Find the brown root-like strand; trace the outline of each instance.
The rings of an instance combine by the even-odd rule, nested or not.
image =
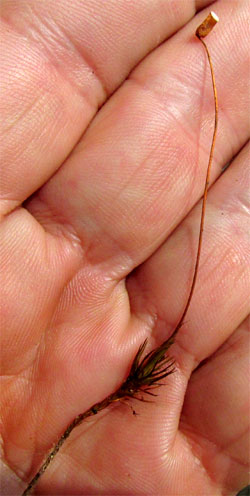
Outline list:
[[[133,361],[128,377],[118,389],[113,393],[100,402],[96,403],[90,408],[73,419],[50,452],[46,459],[21,496],[27,496],[50,464],[59,450],[71,433],[73,429],[79,425],[87,418],[97,414],[108,407],[109,405],[118,401],[127,400],[133,398],[144,402],[148,401],[141,396],[138,396],[138,393],[145,393],[154,396],[156,395],[149,390],[153,386],[161,386],[158,381],[174,372],[174,363],[173,359],[164,357],[164,353],[161,347],[155,350],[150,352],[140,361],[142,355],[147,343],[146,339],[140,347]]]
[[[153,397],[157,395],[151,391],[163,385],[160,381],[175,371],[174,361],[170,356],[166,355],[167,350],[171,347],[179,330],[183,324],[186,315],[190,305],[196,283],[199,265],[203,235],[205,213],[210,174],[213,157],[218,121],[218,103],[216,87],[213,68],[211,58],[207,47],[203,39],[211,30],[218,21],[218,17],[212,11],[203,22],[196,30],[196,35],[205,47],[210,67],[214,95],[215,115],[214,130],[210,152],[203,197],[198,246],[196,260],[191,288],[189,294],[185,307],[180,319],[170,337],[166,340],[157,348],[149,352],[143,357],[144,352],[147,344],[147,339],[141,344],[133,360],[128,376],[119,388],[100,402],[95,404],[90,408],[73,419],[52,449],[46,459],[21,496],[26,496],[30,494],[36,483],[48,467],[62,446],[73,430],[87,418],[95,415],[106,408],[113,403],[132,399],[136,399],[143,402],[149,401],[144,398],[143,393]]]

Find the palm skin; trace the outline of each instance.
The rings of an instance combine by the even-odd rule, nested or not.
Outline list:
[[[149,339],[148,349],[161,343],[173,330],[187,299],[196,253],[200,205],[195,203],[201,198],[212,129],[214,112],[210,80],[203,49],[192,34],[208,12],[210,0],[175,3],[142,1],[130,6],[124,1],[107,3],[94,1],[56,2],[52,0],[41,2],[6,1],[2,5],[1,39],[6,50],[2,51],[2,147],[1,202],[2,322],[1,369],[2,494],[20,494],[36,471],[51,447],[74,417],[115,390],[125,378],[137,349],[145,338]],[[249,247],[247,241],[247,169],[249,128],[248,115],[247,67],[248,43],[244,34],[248,2],[234,1],[229,6],[223,0],[212,5],[222,23],[209,39],[216,77],[221,111],[211,190],[209,194],[202,259],[196,290],[187,318],[170,352],[176,362],[176,372],[165,380],[153,404],[133,403],[137,416],[124,404],[118,404],[83,424],[74,431],[36,487],[35,494],[74,495],[106,494],[213,495],[232,495],[247,482],[248,406],[247,395],[247,299]],[[230,166],[222,176],[222,168],[232,159]],[[230,36],[227,28],[233,18]]]

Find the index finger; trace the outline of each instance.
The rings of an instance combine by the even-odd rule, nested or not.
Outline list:
[[[70,152],[103,102],[121,83],[136,64],[149,52],[189,20],[196,10],[211,2],[207,0],[195,0],[177,3],[159,0],[134,2],[128,4],[126,0],[103,2],[96,0],[70,2],[66,0],[58,2],[51,0],[40,2],[21,0],[3,2],[1,12],[1,76],[2,88],[1,111],[3,118],[1,127],[2,143],[2,163],[4,167],[1,176],[0,187],[3,213],[7,213],[21,203],[45,182],[57,169]]]

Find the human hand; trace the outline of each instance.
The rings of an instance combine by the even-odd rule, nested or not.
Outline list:
[[[20,0],[2,3],[2,128],[1,221],[2,301],[2,452],[2,495],[21,493],[53,444],[74,417],[115,390],[125,378],[139,345],[147,337],[154,348],[170,335],[186,303],[196,255],[200,208],[196,203],[201,198],[212,131],[214,110],[209,70],[201,45],[194,37],[195,29],[207,14],[210,2],[206,0],[183,2],[140,2],[54,1],[36,2]],[[132,403],[138,415],[133,417],[126,405],[118,405],[85,422],[74,431],[37,485],[35,494],[100,494],[217,495],[232,494],[246,483],[248,416],[247,359],[247,260],[249,253],[247,234],[247,168],[249,127],[248,114],[248,43],[244,32],[247,15],[247,1],[213,3],[213,10],[220,16],[220,23],[208,41],[213,60],[219,97],[219,128],[208,203],[201,263],[196,289],[186,321],[170,351],[176,362],[176,371],[165,382],[153,404]],[[222,176],[222,168],[232,159],[231,165]],[[194,17],[195,11],[208,7]]]

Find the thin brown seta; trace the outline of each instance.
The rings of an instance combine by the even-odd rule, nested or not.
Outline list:
[[[215,110],[215,116],[214,129],[208,164],[202,204],[202,208],[198,246],[193,278],[188,298],[183,312],[180,319],[170,337],[166,340],[158,347],[143,356],[147,343],[147,339],[142,343],[137,352],[132,363],[128,377],[117,390],[98,403],[94,404],[91,408],[80,414],[73,419],[52,449],[38,471],[22,494],[22,496],[27,496],[34,487],[41,476],[46,470],[74,428],[80,424],[87,418],[95,415],[106,408],[114,402],[123,402],[132,398],[144,402],[148,401],[143,395],[155,396],[154,389],[163,385],[160,381],[174,372],[174,360],[166,354],[167,351],[174,342],[177,334],[183,323],[191,302],[197,278],[202,244],[207,195],[216,136],[218,121],[218,104],[217,93],[214,74],[212,63],[209,51],[203,39],[207,36],[219,20],[216,14],[211,12],[197,29],[195,34],[205,47],[210,67],[213,87]]]

